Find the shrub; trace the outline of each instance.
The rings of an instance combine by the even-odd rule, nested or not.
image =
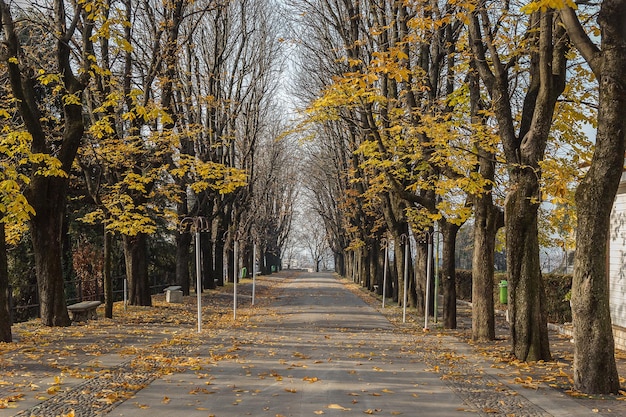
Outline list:
[[[543,274],[546,309],[548,321],[554,323],[560,323],[571,322],[571,310],[569,302],[566,298],[571,288],[572,276],[560,274]],[[472,270],[456,270],[456,283],[457,298],[463,300],[471,302],[472,294]],[[500,281],[507,279],[507,273],[494,273],[493,297],[496,308],[506,308],[506,306],[499,303],[499,287]]]

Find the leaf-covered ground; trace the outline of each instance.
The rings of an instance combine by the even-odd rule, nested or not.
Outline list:
[[[550,330],[550,346],[553,360],[549,362],[521,362],[510,356],[509,327],[503,310],[496,313],[496,340],[487,342],[472,342],[471,337],[471,306],[465,302],[459,302],[457,306],[458,312],[457,323],[459,327],[455,330],[445,330],[435,323],[430,324],[431,334],[455,336],[466,345],[466,355],[449,356],[449,353],[442,353],[440,357],[449,374],[445,376],[445,370],[440,370],[445,378],[454,378],[455,362],[468,361],[488,366],[492,373],[514,387],[521,387],[525,390],[534,390],[548,386],[576,399],[594,412],[606,416],[626,416],[626,352],[617,349],[615,354],[622,390],[618,395],[585,395],[573,389],[573,376],[572,367],[574,348],[571,337],[555,330],[556,326]],[[397,325],[402,327],[401,310],[398,306],[387,307],[384,311],[380,308],[381,300],[355,285],[349,284],[354,291],[360,294],[363,299],[375,307]],[[421,332],[424,324],[423,313],[416,317],[409,315],[408,331]]]
[[[105,319],[100,309],[99,320],[63,328],[48,328],[34,321],[13,326],[15,343],[0,344],[0,417],[17,415],[29,417],[40,403],[46,404],[46,411],[36,415],[51,415],[49,410],[60,410],[52,414],[70,417],[74,415],[72,406],[88,403],[94,412],[103,413],[134,395],[156,379],[192,370],[195,378],[206,380],[206,385],[197,385],[194,395],[207,396],[215,392],[210,383],[212,378],[209,370],[214,364],[236,358],[240,350],[256,343],[266,343],[269,358],[284,340],[254,340],[252,332],[256,325],[251,318],[261,312],[273,321],[272,304],[281,298],[288,272],[258,279],[255,307],[250,305],[250,280],[244,281],[239,287],[239,306],[236,321],[232,311],[232,286],[203,294],[203,332],[199,336],[196,331],[196,297],[186,297],[183,304],[167,304],[162,295],[153,297],[153,307],[143,307],[116,305],[113,319]],[[433,323],[428,335],[422,331],[423,319],[410,310],[406,325],[401,322],[402,310],[389,302],[383,311],[379,299],[351,282],[344,281],[344,285],[388,318],[401,333],[411,335],[419,344],[403,347],[408,355],[437,345],[437,350],[429,351],[430,365],[427,371],[457,387],[472,389],[472,383],[479,383],[507,396],[534,392],[549,386],[574,398],[596,413],[608,416],[626,416],[626,396],[587,397],[571,390],[573,344],[568,337],[551,333],[551,347],[555,360],[548,363],[523,363],[510,359],[507,326],[502,316],[498,316],[498,341],[474,345],[468,340],[471,327],[469,306],[459,304],[459,330],[446,332]],[[324,383],[322,374],[307,374],[306,362],[314,362],[309,352],[298,351],[290,354],[292,358],[286,365],[302,374],[297,385],[285,385],[283,394],[299,395],[304,385]],[[351,402],[341,403],[330,402],[317,410],[321,414],[346,408],[359,402],[359,396],[389,395],[394,389],[383,388],[366,394],[355,392]],[[366,361],[373,357],[365,342],[355,343],[352,359]],[[208,339],[221,340],[223,344],[213,346],[209,354],[198,355],[197,350]],[[258,377],[280,382],[287,376],[281,372],[269,370]],[[616,352],[620,375],[626,375],[626,357],[623,352]],[[498,403],[481,407],[480,413],[498,415]],[[376,407],[361,409],[366,414],[379,414]],[[135,407],[148,409],[159,404],[139,404]],[[159,403],[169,404],[172,399],[162,395]],[[54,404],[55,398],[63,398],[64,404]],[[325,338],[330,340],[336,336],[327,333]],[[372,373],[385,371],[372,368]]]

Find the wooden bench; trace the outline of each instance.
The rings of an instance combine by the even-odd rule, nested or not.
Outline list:
[[[83,301],[78,303],[70,305],[67,308],[70,315],[70,319],[75,322],[80,322],[90,320],[90,319],[97,320],[97,315],[96,308],[102,303],[99,301]]]

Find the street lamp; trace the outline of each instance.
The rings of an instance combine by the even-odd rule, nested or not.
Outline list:
[[[191,233],[195,234],[196,267],[196,284],[197,306],[197,323],[198,333],[200,333],[202,329],[201,292],[202,294],[201,265],[200,234],[202,232],[208,232],[210,229],[210,225],[208,219],[202,216],[197,216],[193,217],[185,217],[180,221],[179,228],[180,233]]]

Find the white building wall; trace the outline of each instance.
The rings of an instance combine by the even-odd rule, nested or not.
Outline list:
[[[623,348],[626,346],[626,324],[626,172],[622,177],[611,215],[611,225],[609,237],[609,275],[610,305],[612,321],[613,325],[623,328],[615,330],[616,345]]]

